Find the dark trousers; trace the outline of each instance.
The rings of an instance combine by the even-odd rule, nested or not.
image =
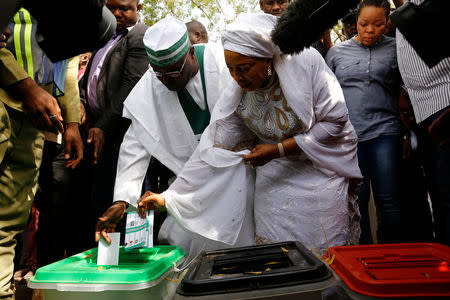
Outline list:
[[[419,142],[423,147],[421,157],[424,168],[433,209],[435,235],[436,241],[443,244],[450,245],[450,145],[447,143],[441,147],[431,136],[428,132],[428,128],[434,120],[436,120],[446,109],[442,109],[419,124],[419,130],[418,134]]]
[[[419,144],[415,153],[408,159],[403,159],[401,163],[401,188],[402,209],[405,213],[405,220],[408,229],[407,236],[407,242],[431,242],[434,240],[433,233],[433,225],[430,207],[428,200],[428,189],[422,164],[419,158],[421,151],[422,145]]]
[[[94,240],[95,226],[98,220],[103,214],[113,203],[114,188],[117,169],[117,165],[120,148],[120,146],[127,128],[122,128],[113,135],[105,135],[105,141],[103,151],[96,165],[92,165],[93,157],[93,145],[85,143],[83,164],[80,169],[80,173],[83,189],[83,195],[88,201],[86,217],[85,221],[88,225],[87,235],[89,236],[89,243],[90,247],[96,247],[97,245]],[[123,245],[124,237],[125,223],[126,217],[117,225],[116,230],[121,232],[121,242]],[[86,141],[86,135],[84,134],[84,139]]]
[[[40,211],[39,218],[38,229],[36,235],[38,266],[43,266],[64,258],[65,255],[69,256],[78,253],[87,249],[88,245],[85,223],[83,221],[87,208],[85,199],[76,197],[75,191],[80,188],[77,183],[73,169],[65,168],[64,149],[64,144],[58,144],[53,142],[45,141],[43,156],[39,179],[40,190],[36,195],[35,200],[36,208]]]

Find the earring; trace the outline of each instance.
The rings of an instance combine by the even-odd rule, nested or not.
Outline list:
[[[269,78],[270,77],[272,76],[272,70],[270,65],[267,70],[267,74]]]

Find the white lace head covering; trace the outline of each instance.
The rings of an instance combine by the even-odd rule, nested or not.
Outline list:
[[[225,50],[236,52],[246,56],[266,58],[271,58],[275,55],[280,53],[279,49],[271,40],[270,34],[274,27],[277,21],[277,17],[269,14],[261,13],[243,13],[238,16],[235,21],[228,25],[222,34],[222,43]]]

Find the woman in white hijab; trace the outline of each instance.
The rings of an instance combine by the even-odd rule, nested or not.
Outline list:
[[[310,48],[295,56],[282,55],[270,39],[270,33],[276,22],[276,17],[266,14],[241,14],[224,32],[222,38],[227,65],[234,80],[224,92],[215,107],[210,124],[204,133],[196,151],[171,187],[162,194],[145,193],[139,204],[139,210],[165,206],[170,214],[184,227],[208,238],[232,245],[244,236],[250,237],[256,244],[292,240],[298,240],[310,249],[325,249],[328,241],[329,246],[351,244],[359,239],[359,214],[355,200],[353,179],[361,179],[356,156],[356,135],[350,122],[342,91],[336,79],[316,50]]]

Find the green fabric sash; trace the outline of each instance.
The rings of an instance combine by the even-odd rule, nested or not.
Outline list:
[[[180,103],[194,133],[195,134],[201,134],[208,125],[210,121],[210,112],[208,107],[206,90],[204,72],[204,66],[203,61],[205,46],[203,45],[195,45],[194,48],[199,67],[205,103],[205,110],[201,109],[186,89],[186,88],[178,92],[177,92]]]

